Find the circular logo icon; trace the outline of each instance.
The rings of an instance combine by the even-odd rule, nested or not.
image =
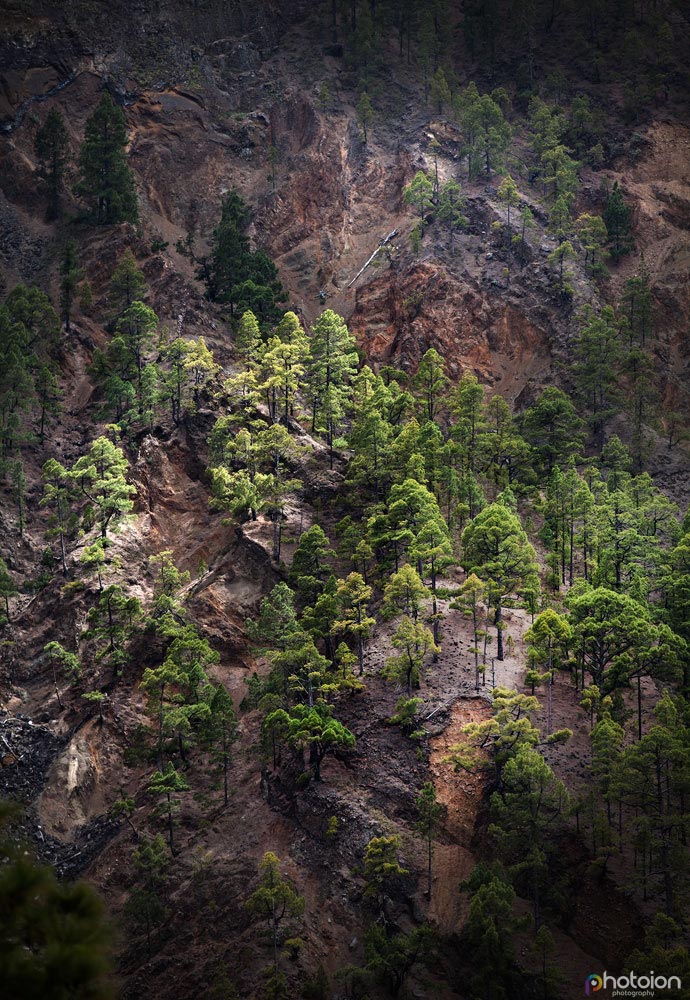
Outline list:
[[[588,996],[601,990],[603,986],[603,980],[601,976],[594,974],[590,974],[587,978],[585,984],[585,994]]]

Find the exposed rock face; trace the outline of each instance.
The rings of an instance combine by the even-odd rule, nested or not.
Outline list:
[[[396,363],[412,371],[421,353],[433,346],[449,360],[449,373],[458,379],[464,370],[473,370],[482,382],[493,384],[510,399],[531,378],[546,374],[549,366],[549,330],[538,324],[516,300],[483,291],[469,275],[463,280],[452,276],[438,263],[426,261],[411,266],[400,273],[396,268],[377,276],[358,291],[351,324],[365,348],[368,357],[378,363]]]

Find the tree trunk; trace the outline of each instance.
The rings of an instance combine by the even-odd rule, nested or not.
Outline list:
[[[502,628],[502,607],[500,599],[496,609],[494,622],[497,630],[497,658],[500,662],[504,660],[504,654]]]
[[[637,700],[638,722],[638,740],[642,740],[642,703],[641,680],[641,671],[638,670],[637,679]]]
[[[173,831],[172,806],[171,799],[171,793],[167,792],[168,812],[168,832],[171,854],[174,854]]]

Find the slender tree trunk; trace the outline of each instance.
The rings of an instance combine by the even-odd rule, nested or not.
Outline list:
[[[432,890],[432,832],[430,827],[428,835],[428,864],[427,895],[430,899]]]
[[[495,615],[495,624],[497,631],[497,659],[502,662],[504,658],[502,619],[502,606],[499,598],[499,602],[497,605]]]
[[[167,792],[168,812],[168,831],[171,854],[174,854],[173,831],[172,806],[171,799],[171,793]]]
[[[641,679],[641,671],[638,670],[637,679],[637,702],[638,724],[638,740],[642,740],[642,702]]]

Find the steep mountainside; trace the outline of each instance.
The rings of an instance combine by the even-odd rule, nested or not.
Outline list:
[[[380,63],[358,64],[351,17],[363,21],[371,5],[233,0],[88,3],[6,0],[0,18],[0,300],[19,284],[40,286],[58,307],[65,240],[77,242],[81,285],[88,282],[92,300],[77,305],[56,349],[61,402],[44,438],[32,432],[5,456],[0,491],[0,554],[16,584],[0,636],[0,791],[27,804],[20,831],[62,877],[82,876],[97,887],[117,928],[115,986],[123,998],[352,997],[416,996],[450,1000],[479,996],[464,928],[471,901],[465,884],[486,851],[494,773],[485,765],[463,770],[452,756],[468,725],[491,719],[493,686],[527,693],[529,603],[509,587],[502,625],[505,659],[486,646],[498,638],[486,607],[483,682],[475,685],[473,618],[454,601],[467,576],[457,556],[462,529],[474,510],[436,490],[457,557],[442,563],[419,620],[441,621],[441,652],[423,662],[414,725],[391,724],[406,685],[383,678],[394,649],[394,624],[381,611],[383,586],[373,550],[362,558],[379,624],[364,641],[363,692],[354,681],[337,693],[337,717],[357,738],[353,749],[324,756],[323,781],[308,781],[301,753],[276,755],[263,719],[281,700],[269,684],[268,640],[246,628],[266,597],[287,575],[302,535],[320,523],[334,548],[333,573],[342,581],[354,567],[335,524],[383,509],[383,497],[352,459],[356,448],[344,433],[314,426],[306,400],[283,419],[298,449],[285,461],[300,484],[285,500],[233,518],[217,499],[212,431],[221,417],[234,428],[269,421],[270,396],[247,405],[222,384],[242,372],[245,360],[228,304],[209,296],[202,276],[225,195],[235,188],[252,210],[247,236],[275,262],[289,308],[309,331],[326,308],[341,315],[374,373],[397,371],[403,390],[429,348],[442,355],[449,381],[438,407],[446,415],[452,389],[467,372],[521,415],[548,385],[577,393],[575,338],[583,316],[621,302],[631,277],[647,274],[655,334],[647,346],[655,412],[644,415],[644,463],[683,515],[690,495],[685,430],[690,422],[690,135],[686,80],[678,73],[665,100],[659,87],[630,122],[615,76],[604,85],[574,68],[564,106],[585,93],[600,116],[601,159],[582,152],[571,217],[603,213],[615,181],[632,209],[635,248],[594,275],[573,228],[567,293],[553,256],[566,239],[553,225],[552,201],[534,167],[529,101],[499,57],[490,67],[468,49],[470,4],[446,4],[458,91],[474,79],[482,93],[506,85],[513,133],[506,169],[468,173],[467,134],[449,105],[430,97],[419,54],[402,58],[406,4],[381,4]],[[547,947],[526,928],[538,904],[520,888],[510,932],[521,977],[510,997],[576,997],[592,970],[623,967],[661,898],[640,883],[631,845],[614,853],[610,800],[607,844],[596,843],[603,820],[588,803],[591,717],[582,710],[578,667],[565,660],[550,687],[549,733],[572,729],[570,740],[544,746],[544,758],[572,795],[571,832],[555,845],[564,863],[547,957],[561,978],[546,982]],[[139,882],[131,855],[148,835],[167,833],[165,796],[156,804],[146,788],[154,770],[157,717],[141,679],[167,657],[174,632],[161,627],[159,557],[163,551],[181,574],[169,594],[172,620],[192,625],[216,654],[204,663],[209,681],[227,689],[239,718],[225,804],[215,750],[187,761],[181,722],[173,752],[192,789],[166,796],[181,799],[164,896],[164,917],[134,911]],[[172,421],[165,406],[127,427],[108,405],[98,366],[117,332],[111,276],[129,250],[146,280],[145,301],[159,319],[152,355],[176,339],[205,339],[219,368],[202,384],[183,419]],[[98,540],[95,515],[72,530],[64,576],[60,571],[53,509],[42,500],[47,459],[71,468],[101,434],[124,449],[134,508],[108,537],[106,581],[142,603],[140,624],[122,625],[127,657],[114,667],[113,621],[106,653],[93,624],[103,591],[99,571],[83,567],[84,549]],[[93,225],[76,190],[78,146],[103,90],[124,110],[139,209],[137,224]],[[520,477],[532,458],[504,456],[482,482],[489,505],[507,486],[539,556],[544,602],[562,610],[568,586],[547,538],[546,473]],[[304,914],[280,952],[286,992],[266,984],[274,953],[245,902],[257,886],[257,865],[270,850],[304,898]],[[70,149],[61,220],[46,221],[47,184],[34,150],[37,131],[53,108],[64,116]],[[390,963],[406,973],[366,985],[356,974],[371,959],[371,924],[409,936],[429,922],[441,944],[425,966],[413,945]],[[362,861],[372,837],[398,837],[402,872],[393,890],[374,892]],[[664,680],[640,670],[639,688],[629,683],[615,708],[634,728],[639,690],[641,732],[652,727]],[[634,370],[625,369],[605,429],[635,450]],[[444,817],[434,832],[433,892],[426,891],[427,843],[420,832],[418,795],[431,780]],[[566,3],[553,29],[539,28],[538,67],[542,82],[553,76],[559,58],[544,38],[568,37],[579,13]],[[452,177],[462,184],[464,222],[453,227],[437,215],[438,190]],[[51,641],[79,654],[86,676],[69,684],[45,650]],[[433,199],[419,212],[405,192],[420,170],[437,183]],[[381,447],[409,478],[419,451],[397,449],[391,437]],[[363,133],[360,77],[367,76],[376,114]],[[518,181],[520,200],[510,207],[498,190],[509,168]],[[683,13],[670,3],[680,60],[688,42]],[[599,453],[595,426],[581,457],[593,461]],[[546,686],[534,715],[546,736]],[[20,456],[25,483],[17,488],[11,464]],[[357,630],[343,631],[356,664]],[[582,419],[591,418],[586,400],[575,396]],[[526,229],[518,214],[529,207],[534,220]],[[656,581],[656,556],[643,569]],[[89,689],[106,697],[85,702]]]

